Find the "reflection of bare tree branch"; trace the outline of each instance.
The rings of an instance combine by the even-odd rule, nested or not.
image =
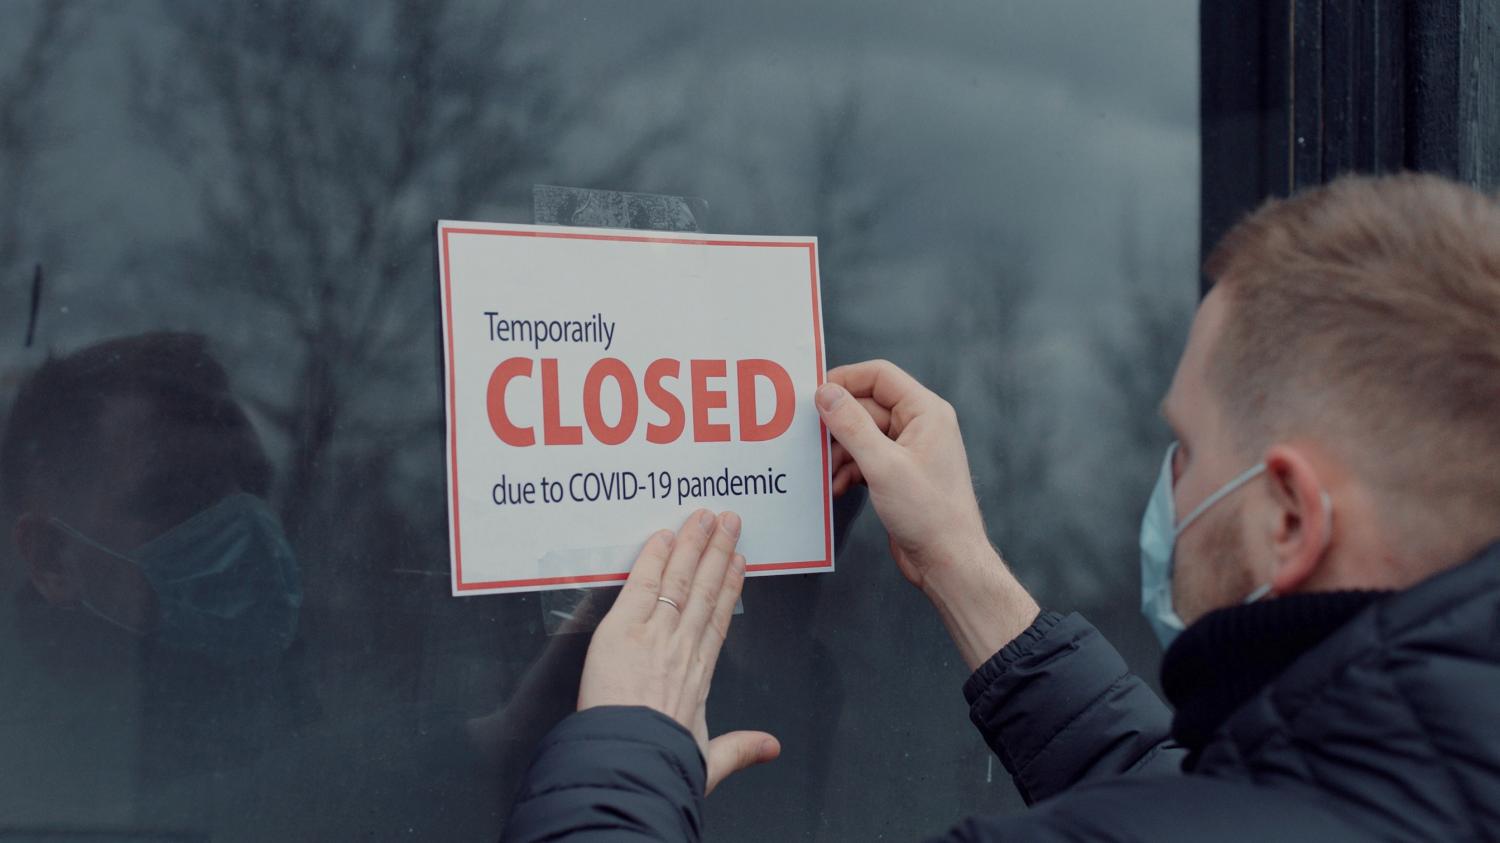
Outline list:
[[[989,427],[967,428],[980,503],[997,544],[1026,574],[1051,576],[1042,561],[1075,551],[1076,537],[1068,530],[1066,508],[1058,504],[1055,489],[1055,424],[1036,381],[1034,359],[1028,354],[1025,321],[1039,289],[1030,265],[1034,250],[1025,239],[1009,232],[980,229],[972,239],[982,245],[970,266],[955,267],[950,281],[954,301],[945,321],[945,353],[958,362],[952,375],[954,395],[967,397],[982,410]]]
[[[1100,337],[1093,350],[1110,384],[1117,390],[1120,400],[1120,428],[1128,451],[1158,457],[1169,436],[1156,410],[1168,387],[1190,325],[1190,305],[1163,295],[1160,285],[1152,282],[1153,276],[1171,272],[1166,261],[1151,256],[1142,241],[1136,214],[1127,212],[1122,219],[1123,244],[1120,269],[1124,283],[1126,329],[1119,339]]]
[[[1170,295],[1172,277],[1181,277],[1183,268],[1194,265],[1190,253],[1162,252],[1161,247],[1148,242],[1141,231],[1141,218],[1131,203],[1122,210],[1120,229],[1122,240],[1119,269],[1123,285],[1123,306],[1119,313],[1120,330],[1116,334],[1096,336],[1090,352],[1114,398],[1113,417],[1105,429],[1112,438],[1112,452],[1117,455],[1111,468],[1109,498],[1125,510],[1101,514],[1096,520],[1102,524],[1117,523],[1124,529],[1102,531],[1095,543],[1095,552],[1104,560],[1133,560],[1138,552],[1135,526],[1171,434],[1156,411],[1168,388],[1191,321],[1193,278],[1182,277],[1181,296]],[[1134,564],[1117,564],[1100,572],[1109,590],[1116,594],[1127,587],[1135,570]],[[1192,249],[1194,244],[1172,239],[1174,249]]]
[[[44,110],[52,82],[63,60],[84,33],[85,20],[71,0],[48,0],[36,5],[35,17],[24,37],[13,64],[0,67],[0,196],[6,197],[0,204],[0,275],[8,276],[22,264],[28,206],[25,200],[37,157],[55,129]],[[14,7],[6,11],[7,21],[22,18]]]
[[[813,222],[818,238],[827,335],[839,341],[853,341],[861,326],[847,315],[846,299],[859,295],[862,280],[858,277],[861,266],[871,260],[872,233],[881,207],[891,198],[885,184],[869,180],[868,171],[859,167],[857,156],[865,125],[862,100],[852,82],[829,107],[817,109],[814,120],[811,161],[808,174]]]
[[[816,116],[808,178],[815,228],[820,240],[825,322],[832,357],[835,346],[851,357],[888,354],[892,340],[883,324],[871,324],[858,304],[881,293],[876,284],[934,284],[931,306],[944,330],[938,342],[924,336],[909,348],[902,362],[921,373],[930,386],[959,405],[980,411],[965,418],[981,426],[966,428],[981,504],[1001,546],[1023,560],[1053,558],[1063,545],[1076,546],[1082,539],[1067,529],[1049,487],[1055,469],[1049,444],[1055,432],[1027,375],[1021,327],[1038,289],[1029,265],[1034,249],[1020,237],[979,223],[969,240],[982,245],[970,255],[957,256],[940,279],[873,277],[876,224],[904,192],[888,180],[871,180],[869,163],[859,158],[866,122],[857,89],[851,86]]]
[[[553,164],[560,140],[598,105],[597,85],[575,92],[552,78],[553,64],[522,36],[531,7],[526,1],[465,5],[451,0],[370,8],[337,3],[276,0],[251,6],[163,0],[177,38],[177,62],[156,69],[137,62],[136,102],[145,125],[166,153],[190,166],[200,186],[204,229],[177,254],[190,281],[212,280],[211,301],[222,302],[231,290],[285,333],[286,350],[299,358],[288,392],[256,402],[292,445],[281,510],[293,533],[312,513],[337,430],[379,428],[381,421],[354,418],[353,399],[373,382],[386,378],[394,393],[400,390],[399,365],[430,373],[432,225],[436,217],[468,215]],[[658,126],[600,168],[613,185],[625,180],[648,154],[677,136],[679,125]],[[397,432],[415,423],[410,418],[390,421]]]

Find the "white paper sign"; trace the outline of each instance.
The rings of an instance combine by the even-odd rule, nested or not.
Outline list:
[[[686,234],[442,221],[438,224],[439,276],[444,344],[452,582],[454,595],[542,590],[623,581],[643,541],[658,528],[676,528],[694,509],[735,510],[745,522],[739,547],[751,576],[833,570],[828,438],[812,399],[824,375],[816,238]]]

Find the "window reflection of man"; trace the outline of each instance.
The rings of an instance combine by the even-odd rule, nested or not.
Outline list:
[[[105,716],[119,721],[127,701],[108,699],[92,689],[122,688],[108,673],[137,670],[140,702],[134,784],[140,786],[237,763],[263,748],[267,736],[305,703],[289,670],[287,654],[295,638],[302,591],[298,566],[265,497],[271,484],[271,466],[245,413],[232,397],[224,369],[208,354],[204,337],[186,334],[152,333],[104,342],[44,363],[19,389],[0,442],[0,496],[15,519],[12,533],[24,581],[15,599],[18,630],[25,646],[50,649],[46,670]],[[132,661],[111,664],[97,658],[100,651],[133,652]],[[44,719],[35,728],[57,728],[62,724]]]
[[[277,656],[293,639],[301,596],[300,579],[291,551],[264,499],[270,483],[270,466],[243,411],[230,396],[224,370],[207,354],[200,336],[158,333],[104,343],[44,364],[18,395],[1,450],[6,498],[18,516],[13,535],[37,593],[52,606],[80,607],[117,626],[171,648],[206,654],[226,661]]]

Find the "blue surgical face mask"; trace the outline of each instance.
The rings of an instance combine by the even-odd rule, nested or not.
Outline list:
[[[1175,520],[1173,462],[1177,446],[1175,442],[1168,448],[1160,474],[1142,521],[1140,537],[1141,563],[1142,612],[1165,649],[1183,629],[1184,625],[1173,605],[1172,584],[1175,544],[1178,536],[1213,505],[1263,472],[1266,467],[1264,462],[1251,467],[1215,491],[1179,522]],[[1244,599],[1246,603],[1255,602],[1270,592],[1269,582],[1257,588]]]
[[[235,492],[127,555],[105,547],[57,518],[51,523],[88,546],[138,567],[154,590],[159,604],[159,619],[153,636],[164,645],[232,661],[275,656],[284,651],[295,637],[302,597],[298,565],[276,517],[264,500],[246,493]],[[119,627],[130,628],[84,599],[84,606]]]

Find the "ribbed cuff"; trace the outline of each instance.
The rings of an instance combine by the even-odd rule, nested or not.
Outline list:
[[[972,673],[963,686],[963,693],[968,704],[972,706],[989,686],[1005,672],[1012,663],[1028,654],[1063,618],[1059,613],[1043,610],[1031,625]]]

